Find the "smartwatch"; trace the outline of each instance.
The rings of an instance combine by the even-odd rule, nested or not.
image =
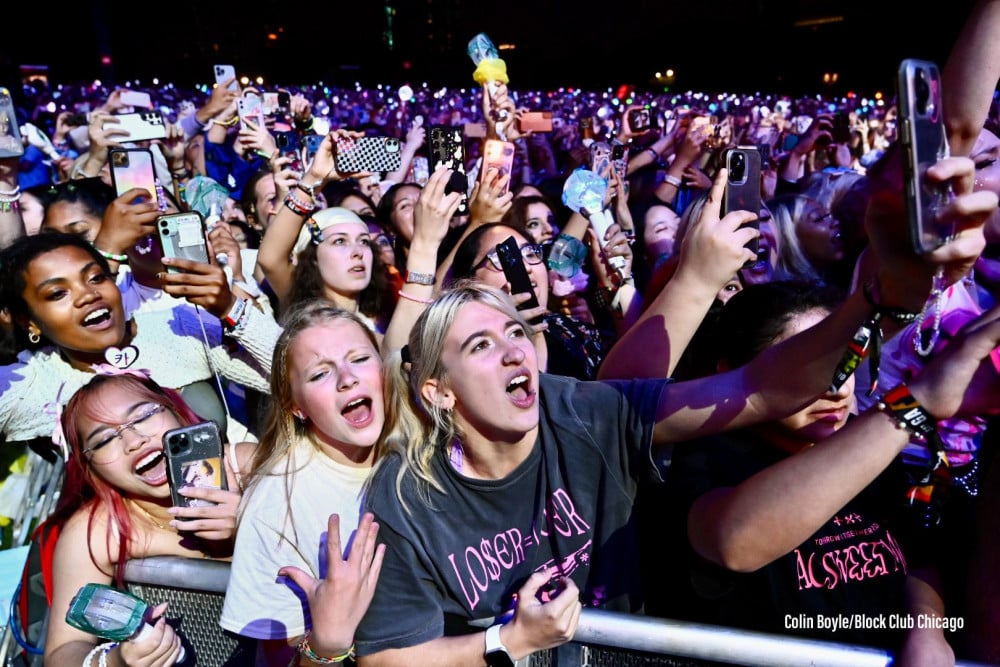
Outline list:
[[[502,642],[500,635],[501,624],[497,624],[490,627],[486,630],[485,641],[486,645],[485,654],[486,662],[489,667],[515,667],[516,662]]]

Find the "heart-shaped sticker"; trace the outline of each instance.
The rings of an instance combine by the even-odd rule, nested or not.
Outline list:
[[[139,353],[135,346],[129,345],[122,348],[113,346],[106,349],[105,356],[106,361],[113,366],[120,369],[128,369],[136,360]]]

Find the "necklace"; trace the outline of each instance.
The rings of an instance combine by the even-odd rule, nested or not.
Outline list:
[[[134,500],[129,500],[130,504],[134,507],[150,522],[156,527],[162,530],[172,530],[159,521],[148,511],[144,507]]]

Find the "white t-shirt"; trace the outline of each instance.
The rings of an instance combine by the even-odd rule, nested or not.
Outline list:
[[[286,639],[302,635],[310,625],[306,596],[289,580],[285,581],[277,575],[279,568],[295,565],[318,579],[326,574],[326,537],[328,518],[333,512],[340,515],[341,546],[345,551],[360,519],[361,489],[372,469],[348,467],[335,462],[304,438],[294,445],[289,462],[262,479],[245,495],[240,508],[240,516],[231,571],[220,624],[226,630],[257,639]],[[287,514],[289,489],[294,530]]]

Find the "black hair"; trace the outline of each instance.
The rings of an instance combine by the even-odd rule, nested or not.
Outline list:
[[[96,249],[93,245],[78,235],[61,232],[47,232],[47,233],[21,237],[0,252],[0,307],[7,310],[15,324],[30,317],[31,313],[23,295],[27,288],[26,274],[31,263],[39,256],[65,247],[76,247],[88,253],[108,277],[113,276],[107,261]],[[14,326],[19,349],[29,347],[27,340],[19,340],[22,333],[20,327]]]
[[[797,316],[819,308],[832,311],[844,300],[844,294],[840,289],[822,283],[807,281],[787,280],[748,285],[732,297],[721,310],[715,328],[715,343],[714,348],[719,360],[725,360],[732,369],[746,364],[774,342],[782,334],[790,320]]]
[[[466,278],[473,278],[476,270],[475,263],[479,252],[483,235],[492,229],[498,227],[503,227],[515,230],[531,243],[532,238],[525,229],[515,223],[495,222],[481,225],[468,234],[456,249],[449,274],[449,282],[457,281]]]
[[[90,214],[97,218],[103,218],[106,209],[115,198],[115,192],[113,188],[105,183],[99,177],[68,181],[50,186],[37,192],[44,210],[43,221],[43,227],[45,227],[49,212],[51,206],[60,203],[78,203]]]

